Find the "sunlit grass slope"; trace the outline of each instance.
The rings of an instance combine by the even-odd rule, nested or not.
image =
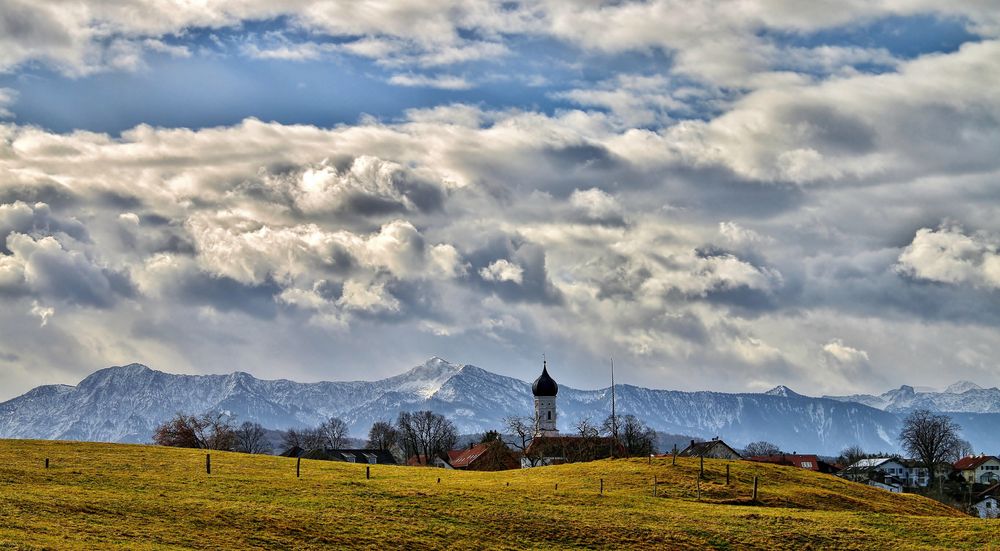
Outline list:
[[[706,461],[706,480],[701,483],[702,501],[696,501],[698,461],[683,458],[673,467],[669,458],[606,461],[496,473],[457,472],[437,469],[371,466],[372,480],[366,480],[364,465],[303,460],[301,478],[295,479],[295,459],[212,452],[212,475],[205,474],[205,453],[195,450],[105,444],[0,440],[0,548],[263,548],[556,548],[579,547],[807,549],[811,548],[1000,549],[1000,522],[975,519],[921,497],[889,493],[798,469],[743,462]],[[759,476],[760,505],[746,505],[754,475]],[[726,463],[731,467],[732,484],[725,486]],[[653,497],[653,476],[658,480],[658,497]]]

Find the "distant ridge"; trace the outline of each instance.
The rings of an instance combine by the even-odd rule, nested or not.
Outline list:
[[[160,372],[137,363],[98,370],[74,386],[47,384],[0,404],[0,437],[126,442],[149,442],[154,426],[178,412],[221,411],[277,429],[315,425],[332,415],[346,420],[353,436],[363,437],[375,420],[393,420],[401,410],[430,409],[450,417],[463,434],[502,428],[504,416],[529,414],[533,409],[529,383],[469,365],[456,364],[436,357],[399,375],[375,381],[299,383],[287,380],[261,380],[241,371],[223,375],[179,375]],[[616,384],[618,413],[634,414],[660,432],[709,438],[719,436],[738,447],[756,440],[768,440],[789,451],[804,451],[832,455],[855,443],[870,451],[897,451],[896,440],[902,415],[914,407],[926,405],[937,411],[950,411],[977,451],[1000,452],[1000,391],[963,383],[951,387],[964,393],[921,393],[908,386],[877,396],[815,398],[801,395],[782,385],[763,393],[682,392]],[[586,418],[599,423],[610,412],[610,389],[580,390],[561,385],[558,400],[560,430],[571,433],[576,422]],[[963,405],[976,411],[948,410]]]

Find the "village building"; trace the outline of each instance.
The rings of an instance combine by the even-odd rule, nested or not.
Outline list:
[[[433,456],[428,459],[427,455],[417,454],[409,457],[406,462],[406,466],[427,466],[448,469],[453,469],[452,465],[445,459],[441,457]]]
[[[969,456],[961,459],[954,464],[954,468],[965,481],[970,484],[991,484],[995,482],[1000,482],[1000,459],[994,456],[982,455],[977,456]]]
[[[496,440],[477,444],[463,450],[453,450],[448,452],[448,462],[452,469],[482,471],[495,471],[513,469],[520,467],[520,462],[516,454],[500,441]]]
[[[690,445],[677,454],[681,457],[699,457],[723,459],[742,459],[741,455],[733,448],[717,437],[709,441],[702,442],[698,442],[691,440]]]
[[[998,504],[1000,504],[997,497],[993,496],[988,496],[973,504],[974,513],[980,518],[989,519],[993,519],[1000,518],[1000,508],[998,508]]]
[[[534,397],[536,428],[536,432],[534,436],[553,437],[559,436],[557,425],[556,397],[558,392],[558,386],[554,379],[547,373],[547,362],[543,359],[543,373],[532,383],[532,392]]]
[[[838,475],[849,480],[866,483],[893,491],[900,491],[904,488],[911,487],[926,487],[929,482],[929,470],[918,462],[894,457],[879,457],[862,459],[842,470]]]
[[[532,393],[534,397],[535,414],[535,431],[534,436],[520,459],[521,468],[560,464],[570,462],[592,460],[624,455],[626,450],[613,437],[587,436],[562,436],[557,427],[557,412],[556,399],[558,392],[558,384],[547,372],[547,362],[543,360],[543,372],[532,384]]]
[[[834,474],[839,470],[835,466],[820,459],[815,455],[789,454],[775,454],[777,455],[755,456],[743,458],[750,461],[774,464],[779,465],[792,466],[821,473]]]
[[[363,449],[342,449],[322,448],[307,450],[296,445],[279,455],[287,457],[299,457],[303,459],[308,459],[356,463],[396,465],[397,463],[391,452],[387,450]]]

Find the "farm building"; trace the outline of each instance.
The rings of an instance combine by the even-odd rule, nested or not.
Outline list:
[[[355,463],[396,465],[397,463],[391,452],[386,450],[364,449],[334,449],[328,448],[307,450],[294,445],[293,447],[279,455],[287,457],[300,457],[304,459],[309,459],[346,462]]]
[[[449,462],[452,468],[462,470],[491,471],[505,470],[518,468],[520,464],[518,457],[505,445],[498,441],[480,443],[463,450],[453,450],[448,452]]]
[[[702,442],[691,441],[690,445],[683,450],[678,455],[681,457],[698,457],[728,459],[741,459],[741,455],[737,451],[720,439],[714,437],[713,440]]]

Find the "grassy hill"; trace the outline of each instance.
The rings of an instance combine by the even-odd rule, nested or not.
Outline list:
[[[233,548],[398,547],[414,548],[469,547],[526,548],[608,547],[805,549],[809,548],[1000,549],[1000,521],[982,521],[918,496],[894,494],[799,469],[744,462],[707,461],[701,501],[696,500],[697,460],[681,459],[672,467],[669,459],[614,460],[496,473],[455,472],[436,469],[371,466],[372,480],[366,480],[364,465],[303,460],[301,478],[296,479],[294,459],[213,452],[211,476],[205,473],[205,455],[202,451],[128,445],[27,441],[0,441],[0,548]],[[759,476],[760,505],[747,504],[754,475]],[[731,467],[732,484],[725,486],[726,463]],[[653,497],[653,476],[658,480],[658,497]]]

